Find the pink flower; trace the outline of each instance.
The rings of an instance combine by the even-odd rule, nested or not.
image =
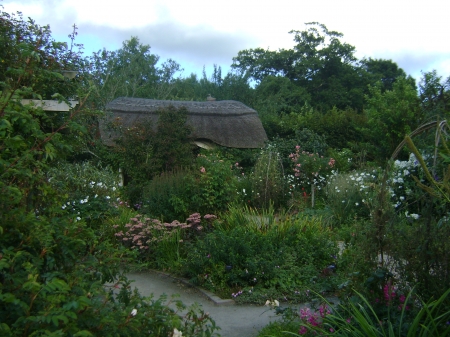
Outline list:
[[[202,173],[205,173],[206,171],[206,169],[202,166],[200,169],[201,174]]]

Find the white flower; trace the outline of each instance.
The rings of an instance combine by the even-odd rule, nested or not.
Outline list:
[[[265,306],[279,307],[279,301],[277,300],[272,301],[268,300],[267,300],[265,304]]]
[[[116,187],[113,187],[112,190],[115,191],[116,189]]]
[[[417,214],[410,214],[410,218],[411,217],[416,220],[419,219],[420,216]]]
[[[110,196],[106,196],[106,199],[110,199]]]
[[[81,220],[81,217],[77,217],[76,219],[77,221]]]
[[[405,200],[405,197],[404,196],[400,196],[399,198],[401,201]]]
[[[246,190],[244,188],[243,191],[244,195],[246,192]]]
[[[97,198],[98,194],[97,194],[93,197],[96,198]]]
[[[131,313],[129,314],[132,316],[136,316],[137,312],[137,309],[133,309]]]
[[[66,207],[66,205],[63,205],[61,208],[64,210]]]
[[[175,328],[174,329],[172,337],[182,337],[182,332]]]
[[[354,204],[357,206],[359,206],[359,203],[357,202]]]

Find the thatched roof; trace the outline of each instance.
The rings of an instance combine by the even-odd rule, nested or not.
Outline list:
[[[119,119],[122,126],[128,127],[138,123],[140,119],[145,118],[152,120],[155,127],[159,116],[158,111],[172,105],[176,108],[185,107],[188,112],[187,123],[193,127],[193,133],[194,139],[202,139],[211,141],[222,146],[240,148],[258,148],[263,147],[264,143],[268,138],[256,111],[237,101],[206,101],[202,102],[188,101],[175,101],[120,97],[107,104],[106,109],[109,113],[108,120]],[[100,127],[102,140],[108,145],[114,145],[114,140],[118,135],[106,128],[105,120]]]

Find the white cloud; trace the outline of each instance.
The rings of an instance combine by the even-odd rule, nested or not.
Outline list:
[[[413,76],[420,76],[420,70],[426,71],[436,68],[442,76],[448,76],[450,69],[449,61],[450,45],[446,42],[450,33],[450,27],[447,23],[447,16],[450,5],[444,0],[430,0],[426,2],[415,0],[380,0],[371,2],[356,0],[294,0],[278,0],[265,3],[258,0],[230,0],[224,1],[188,0],[108,0],[4,0],[3,4],[7,12],[19,10],[36,20],[40,24],[50,24],[56,38],[66,38],[74,22],[79,26],[79,42],[84,43],[89,52],[103,48],[119,48],[124,40],[136,35],[143,42],[151,45],[154,52],[165,58],[171,57],[179,62],[198,66],[205,65],[211,67],[215,63],[228,67],[239,50],[259,47],[272,49],[291,48],[294,44],[290,30],[303,30],[306,22],[316,21],[325,24],[329,29],[343,33],[345,41],[356,47],[357,57],[391,58]]]

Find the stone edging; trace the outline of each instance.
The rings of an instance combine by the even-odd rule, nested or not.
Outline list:
[[[206,297],[216,305],[218,306],[233,305],[236,303],[233,299],[222,299],[213,293],[209,291],[196,286],[189,282],[187,279],[183,278],[176,277],[170,274],[156,270],[151,269],[149,271],[162,275],[166,277],[169,277],[189,287],[196,288],[202,295]]]

